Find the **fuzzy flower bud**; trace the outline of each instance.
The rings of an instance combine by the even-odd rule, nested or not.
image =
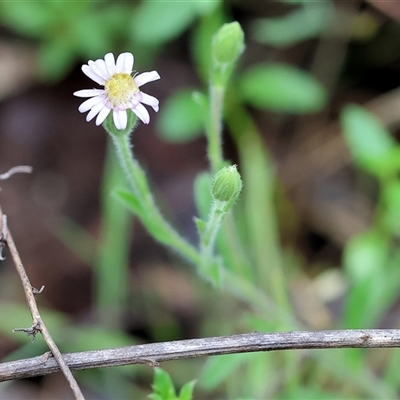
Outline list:
[[[244,34],[239,23],[237,22],[233,22],[224,25],[221,27],[214,37],[212,47],[212,53],[214,62],[217,64],[227,65],[235,63],[238,58],[244,49]]]
[[[224,202],[228,202],[235,201],[241,191],[242,187],[242,182],[240,174],[237,170],[236,165],[224,167],[215,174],[211,189],[212,195],[214,199]]]

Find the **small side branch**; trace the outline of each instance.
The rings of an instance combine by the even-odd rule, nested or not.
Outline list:
[[[8,179],[13,175],[17,173],[31,173],[32,171],[32,167],[30,166],[26,166],[20,165],[22,166],[17,166],[13,167],[6,172],[2,174],[0,174],[0,180],[4,180]]]
[[[61,353],[49,332],[40,315],[36,302],[35,296],[45,288],[43,287],[39,290],[33,288],[27,275],[14,241],[6,223],[6,219],[0,207],[0,220],[2,224],[1,230],[0,247],[0,252],[5,243],[6,243],[8,247],[16,269],[22,283],[26,298],[33,322],[31,328],[18,328],[13,331],[21,331],[26,333],[34,338],[36,334],[41,333],[49,348],[59,368],[63,373],[69,384],[77,400],[84,400],[83,395],[77,383],[65,361]],[[11,174],[21,171],[22,166],[13,169],[2,175]]]
[[[387,348],[400,347],[400,330],[391,330],[374,329],[370,330],[340,330],[263,333],[258,332],[238,335],[166,342],[131,346],[111,349],[64,354],[64,360],[72,370],[79,370],[137,364],[145,364],[151,366],[156,366],[161,362],[173,360],[238,353],[284,350],[309,349],[356,348]],[[44,375],[59,371],[59,366],[54,358],[49,358],[47,353],[38,357],[0,364],[0,381],[12,380]]]

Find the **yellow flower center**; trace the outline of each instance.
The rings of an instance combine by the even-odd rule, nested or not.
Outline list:
[[[108,100],[111,102],[113,106],[117,106],[123,104],[127,101],[132,98],[134,94],[138,92],[139,90],[132,76],[126,73],[114,73],[111,77],[104,85]]]

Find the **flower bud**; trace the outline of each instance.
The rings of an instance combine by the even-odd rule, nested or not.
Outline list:
[[[237,170],[236,165],[224,167],[215,174],[211,189],[212,195],[214,199],[219,201],[228,202],[236,200],[241,191],[242,187],[242,182],[240,174]]]
[[[237,22],[233,22],[231,23],[225,24],[221,27],[213,38],[212,49],[213,60],[217,64],[227,65],[235,63],[237,59],[243,51],[244,47],[244,34],[239,23]]]

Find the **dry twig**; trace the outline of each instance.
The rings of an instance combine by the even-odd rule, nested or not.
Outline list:
[[[2,174],[0,174],[0,180],[4,180],[8,179],[13,175],[17,173],[30,173],[32,172],[32,168],[31,166],[27,166],[19,165],[21,166],[17,166],[13,167],[6,172]]]
[[[67,380],[77,400],[84,400],[84,397],[77,383],[65,361],[61,353],[49,332],[40,315],[35,299],[35,295],[43,291],[44,286],[39,290],[33,288],[27,275],[13,239],[11,233],[8,228],[6,215],[4,215],[0,206],[0,221],[1,225],[0,248],[0,259],[3,259],[2,251],[6,244],[10,251],[14,264],[22,283],[26,298],[33,322],[31,328],[18,328],[13,331],[21,331],[26,333],[34,338],[40,331],[49,348],[57,364]],[[23,172],[27,173],[31,172],[32,168],[27,166],[16,166],[5,173],[0,175],[0,179],[5,180],[14,174]]]
[[[344,330],[306,331],[271,333],[261,333],[257,332],[223,337],[215,337],[167,342],[139,345],[110,349],[63,354],[64,359],[71,369],[76,370],[137,364],[145,364],[151,366],[155,366],[164,361],[218,355],[238,353],[283,350],[308,349],[353,348],[387,348],[400,347],[400,330],[365,329],[367,330]],[[59,364],[46,353],[41,356],[0,364],[0,381],[19,379],[50,374],[59,371]]]
[[[23,266],[14,242],[7,226],[7,221],[0,207],[0,223],[2,223],[0,241],[0,256],[1,254],[1,245],[7,244],[22,282],[33,321],[32,327],[25,329],[17,329],[33,336],[41,332],[51,351],[37,357],[0,364],[0,382],[50,374],[62,370],[68,381],[77,399],[84,398],[70,370],[79,370],[95,368],[139,364],[145,364],[153,367],[164,361],[218,355],[239,353],[295,349],[363,348],[387,348],[400,347],[400,330],[391,329],[306,331],[271,333],[261,333],[257,332],[239,335],[206,338],[148,344],[111,349],[71,353],[62,355],[50,335],[40,316],[35,299],[35,295],[44,289],[37,290],[32,287]]]

